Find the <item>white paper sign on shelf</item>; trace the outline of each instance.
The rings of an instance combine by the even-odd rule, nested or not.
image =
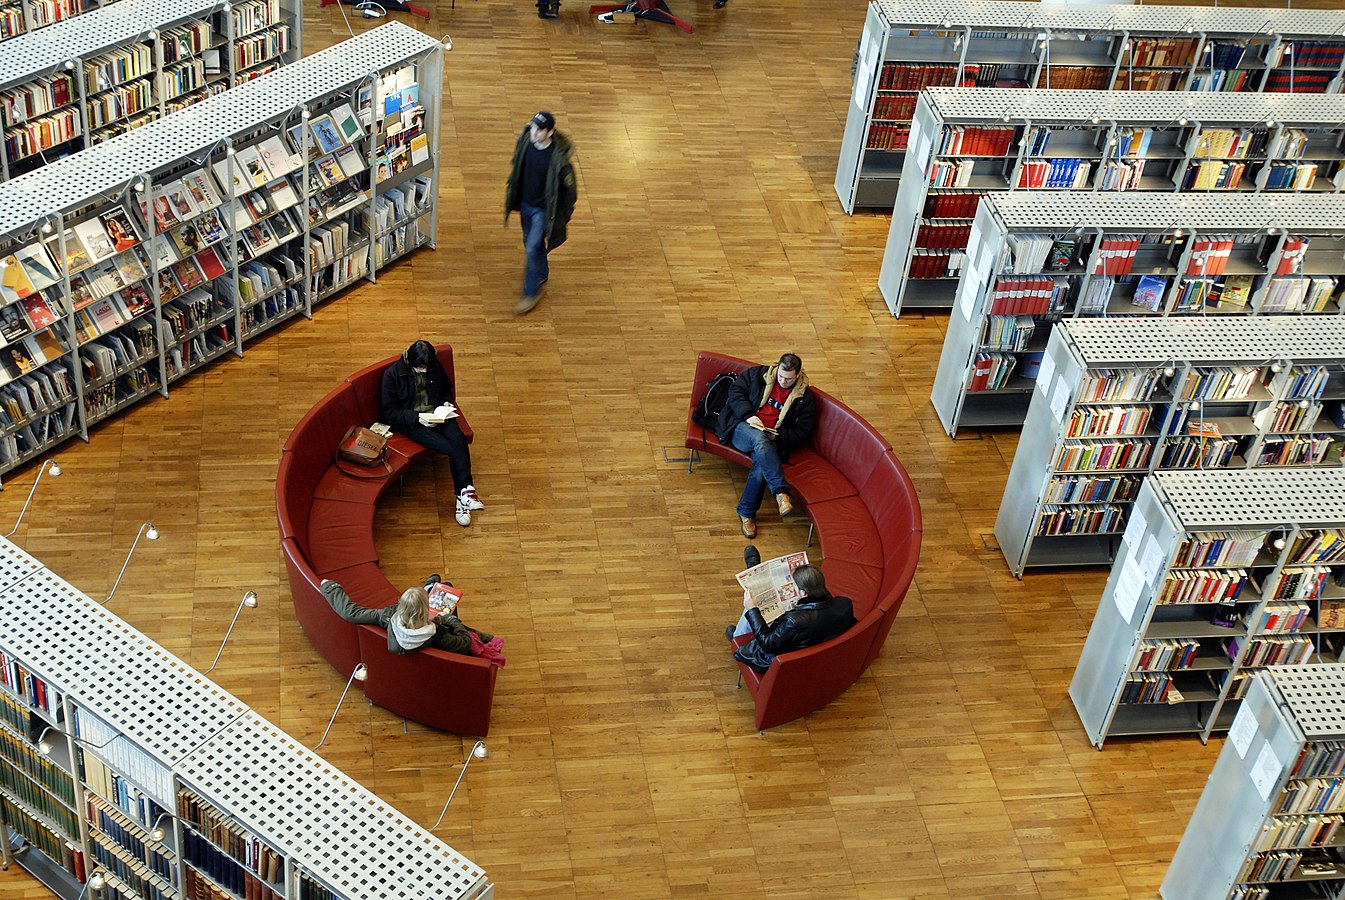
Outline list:
[[[1257,730],[1257,723],[1250,709],[1250,705],[1244,703],[1240,707],[1229,729],[1228,738],[1240,758],[1244,759]]]
[[[1057,381],[1051,396],[1050,406],[1053,417],[1057,422],[1061,421],[1070,399],[1069,388],[1063,378]]]
[[[1146,579],[1151,579],[1159,570],[1162,564],[1164,555],[1162,550],[1153,534],[1149,534],[1145,540],[1141,557],[1141,568]]]
[[[1123,538],[1125,545],[1131,548],[1132,552],[1137,551],[1136,543],[1148,526],[1138,503],[1131,505],[1130,517]]]
[[[1036,382],[1037,386],[1042,389],[1044,393],[1048,393],[1055,366],[1054,361],[1049,353],[1043,353]]]
[[[1281,765],[1268,741],[1262,748],[1251,768],[1249,776],[1264,801],[1268,798],[1278,779],[1280,773]]]
[[[975,302],[984,273],[978,265],[970,263],[958,285],[958,297],[959,311],[964,319],[969,322],[972,318]]]
[[[1119,611],[1127,623],[1131,623],[1142,588],[1144,584],[1144,579],[1133,557],[1128,557],[1118,574],[1113,590],[1113,600]]]

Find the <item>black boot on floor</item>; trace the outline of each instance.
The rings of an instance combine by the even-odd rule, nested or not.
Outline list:
[[[747,567],[750,568],[760,564],[761,558],[759,550],[754,545],[747,545],[744,549],[744,560]]]

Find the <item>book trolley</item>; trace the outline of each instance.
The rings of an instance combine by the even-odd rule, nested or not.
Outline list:
[[[315,305],[419,247],[435,245],[441,43],[400,23],[390,23],[0,186],[0,473],[72,436],[88,437],[89,426],[155,392],[167,395],[170,383],[226,353],[241,355],[244,342],[297,315],[311,316]]]
[[[862,206],[891,210],[903,166],[917,94],[925,87],[939,86],[1074,89],[1324,93],[1335,90],[1345,56],[1338,12],[1178,6],[1064,5],[990,0],[874,0],[868,5],[834,186],[847,214]]]
[[[1345,667],[1339,663],[1265,669],[1253,678],[1159,890],[1163,900],[1284,900],[1307,897],[1339,898],[1345,891],[1345,865],[1341,862],[1342,771],[1345,766],[1345,722],[1342,718],[1342,699],[1345,695]]]
[[[92,900],[197,898],[283,900],[442,900],[493,897],[493,888],[484,871],[260,716],[10,542],[0,538],[0,829],[5,865],[16,860],[61,897],[74,898],[85,885]],[[87,883],[96,872],[106,879],[101,892]]]
[[[979,207],[967,250],[969,260],[949,322],[930,397],[946,432],[955,436],[962,427],[1021,425],[1033,395],[1037,367],[1052,332],[1061,321],[1103,317],[1199,317],[1206,320],[1290,314],[1340,316],[1345,295],[1345,203],[1333,195],[1099,193],[1025,192],[990,193]]]
[[[45,165],[51,157],[67,155],[98,143],[294,61],[300,54],[302,21],[298,0],[245,0],[225,6],[217,0],[178,0],[170,5],[157,0],[124,0],[5,43],[0,59],[0,115],[5,137],[0,156],[0,176],[7,179]]]
[[[1340,417],[1345,391],[1345,317],[1275,317],[1066,319],[1051,333],[995,524],[995,535],[1011,571],[1020,578],[1029,566],[1108,565],[1114,560],[1144,474],[1164,470],[1340,467],[1345,428]]]
[[[1023,189],[1084,192],[1173,191],[1248,193],[1339,190],[1345,183],[1341,135],[1345,134],[1345,96],[1321,94],[1272,95],[1187,92],[1089,91],[934,87],[919,95],[878,284],[893,315],[905,308],[951,308],[978,200],[987,192]]]
[[[119,0],[3,0],[0,4],[0,42],[109,5]]]
[[[1340,661],[1345,642],[1345,469],[1254,469],[1157,472],[1143,481],[1070,686],[1070,695],[1091,742],[1100,748],[1109,736],[1193,732],[1205,742],[1213,731],[1227,728],[1255,672],[1271,666]]]

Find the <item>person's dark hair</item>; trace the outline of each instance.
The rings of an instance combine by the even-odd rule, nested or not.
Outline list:
[[[809,598],[824,597],[828,594],[824,577],[820,569],[811,565],[801,565],[793,571],[793,580],[803,594]]]
[[[435,354],[433,345],[424,340],[417,340],[408,348],[403,357],[404,361],[413,368],[420,368],[427,367]]]
[[[791,372],[797,372],[801,371],[802,365],[800,357],[792,353],[785,353],[780,358],[778,363],[779,367]]]

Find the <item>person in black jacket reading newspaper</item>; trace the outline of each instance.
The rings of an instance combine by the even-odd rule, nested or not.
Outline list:
[[[424,340],[417,340],[384,373],[381,388],[382,416],[386,423],[396,432],[431,450],[448,456],[456,496],[455,519],[463,528],[471,525],[471,511],[485,509],[473,485],[470,454],[467,442],[456,420],[456,411],[447,409],[455,401],[455,387],[436,355],[433,345]]]
[[[767,623],[750,592],[745,589],[743,601],[744,613],[738,624],[727,628],[726,635],[730,641],[742,634],[753,633],[753,639],[734,651],[734,658],[763,675],[777,655],[819,644],[841,635],[856,623],[850,598],[830,595],[821,569],[810,565],[802,565],[793,570],[793,580],[802,595],[797,605],[776,618],[773,622]],[[760,555],[755,547],[747,546],[744,555],[748,568],[760,564]]]

